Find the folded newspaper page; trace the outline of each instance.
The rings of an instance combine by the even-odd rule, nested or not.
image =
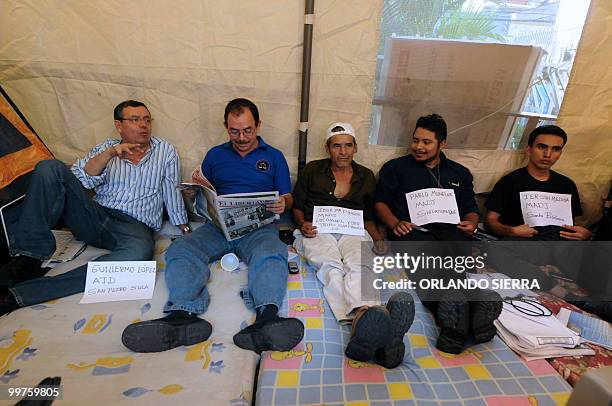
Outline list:
[[[192,175],[193,182],[183,182],[176,186],[180,189],[194,189],[200,192],[196,197],[196,210],[198,215],[202,215],[213,221],[224,234],[228,242],[237,239],[280,218],[280,216],[267,210],[266,205],[277,201],[279,197],[278,191],[218,195],[211,183],[207,180],[198,168]],[[202,210],[204,201],[199,204],[198,199],[205,199],[206,205],[206,210]]]

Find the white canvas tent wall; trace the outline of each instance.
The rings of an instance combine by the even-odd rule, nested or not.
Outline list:
[[[121,1],[27,1],[3,0],[0,22],[0,82],[57,157],[71,163],[96,143],[113,135],[112,108],[123,99],[136,98],[148,104],[156,120],[154,133],[168,139],[178,147],[184,172],[189,173],[210,147],[227,139],[222,127],[222,112],[227,101],[235,97],[250,97],[260,106],[263,123],[262,136],[285,153],[294,172],[297,165],[303,2],[280,0],[198,1],[194,0],[129,2]],[[332,120],[352,121],[358,133],[359,161],[376,170],[388,159],[405,153],[401,148],[367,146],[375,74],[381,0],[316,0],[313,45],[308,160],[323,156],[324,129]],[[582,221],[593,221],[597,216],[610,179],[611,129],[612,74],[607,62],[612,54],[612,31],[606,23],[612,15],[612,4],[606,0],[593,0],[558,123],[569,131],[570,141],[558,166],[559,171],[570,175],[578,184],[588,214]],[[469,167],[475,175],[477,191],[486,191],[504,173],[522,163],[523,153],[510,151],[452,150],[447,154]]]

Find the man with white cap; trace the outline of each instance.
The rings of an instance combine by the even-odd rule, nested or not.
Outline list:
[[[348,357],[362,361],[368,361],[377,355],[377,361],[387,367],[397,366],[403,358],[404,346],[401,339],[412,323],[414,309],[411,297],[405,293],[392,299],[386,310],[378,300],[365,300],[362,294],[361,277],[362,270],[368,267],[362,263],[362,248],[368,250],[363,252],[363,258],[370,257],[373,249],[378,252],[384,250],[383,237],[375,224],[373,206],[376,181],[373,172],[352,160],[357,148],[354,129],[349,123],[335,122],[328,128],[326,139],[326,150],[330,158],[309,162],[299,175],[293,194],[294,198],[293,215],[297,226],[295,247],[317,270],[318,279],[323,283],[325,296],[338,322],[353,320],[353,332],[346,351]],[[314,206],[335,206],[362,211],[366,231],[363,236],[319,233],[312,223]],[[393,341],[393,356],[384,352],[384,348]]]

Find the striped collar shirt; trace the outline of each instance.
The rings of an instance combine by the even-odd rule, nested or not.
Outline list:
[[[182,197],[180,191],[175,188],[180,181],[180,162],[179,157],[174,147],[166,141],[152,136],[150,143],[150,148],[138,164],[134,164],[118,157],[112,158],[101,173],[97,176],[91,176],[86,173],[84,168],[89,159],[101,153],[109,147],[119,144],[122,140],[114,139],[109,139],[93,148],[86,157],[77,161],[72,167],[72,171],[86,189],[95,189],[96,194],[94,200],[99,204],[105,207],[118,210],[138,220],[157,231],[161,228],[163,208],[164,203],[172,225],[187,224],[187,216]]]

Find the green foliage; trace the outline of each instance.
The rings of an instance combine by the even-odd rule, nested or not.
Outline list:
[[[415,36],[431,38],[486,40],[488,39],[500,42],[505,42],[504,37],[494,32],[493,16],[488,13],[477,10],[474,4],[470,2],[464,10],[464,6],[469,0],[384,0],[381,18],[381,47],[385,40],[393,33],[403,36]],[[504,0],[494,0],[501,4]]]

